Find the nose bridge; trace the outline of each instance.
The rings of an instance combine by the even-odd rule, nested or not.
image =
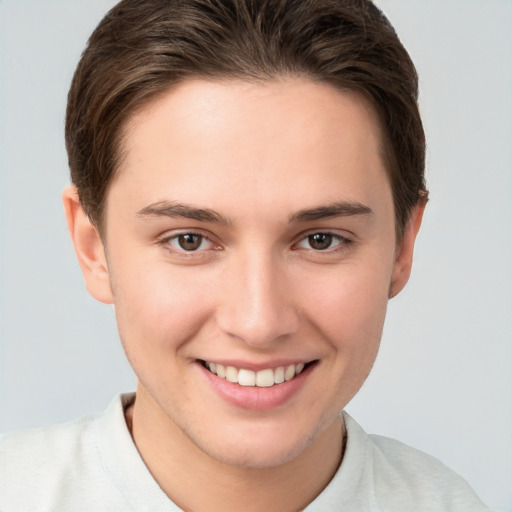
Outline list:
[[[227,286],[226,285],[219,321],[221,328],[228,334],[243,340],[247,345],[263,347],[282,337],[293,333],[298,328],[298,316],[292,300],[292,291],[289,280],[281,259],[270,251],[245,251],[237,255],[231,263]]]

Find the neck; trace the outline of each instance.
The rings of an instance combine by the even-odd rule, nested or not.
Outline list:
[[[340,419],[334,422],[295,458],[279,466],[261,468],[241,467],[224,463],[211,457],[192,442],[177,425],[168,418],[160,408],[148,407],[148,401],[157,404],[139,387],[136,401],[126,412],[127,423],[139,452],[152,475],[169,498],[182,509],[187,510],[215,512],[229,510],[243,510],[247,512],[266,510],[277,510],[281,512],[301,510],[318,496],[335,474],[341,461],[344,444],[344,425]]]

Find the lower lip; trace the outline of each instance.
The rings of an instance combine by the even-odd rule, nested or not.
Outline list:
[[[304,385],[306,380],[313,370],[316,365],[316,363],[310,365],[291,380],[269,387],[243,386],[236,383],[232,383],[224,379],[217,376],[209,371],[199,361],[197,364],[212,388],[227,402],[239,408],[250,410],[255,410],[262,411],[269,410],[284,404],[290,400],[299,392]]]

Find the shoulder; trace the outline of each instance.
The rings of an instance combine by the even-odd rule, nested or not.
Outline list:
[[[30,455],[31,466],[37,465],[37,460],[41,458],[46,460],[51,453],[53,463],[58,464],[65,463],[82,448],[98,416],[90,416],[70,422],[43,427],[10,432],[0,436],[0,452],[2,456],[1,463],[3,467],[9,465],[10,468],[26,463],[26,456]]]
[[[69,505],[74,510],[86,510],[78,503],[91,487],[98,490],[98,496],[108,489],[113,488],[103,464],[101,451],[98,446],[98,431],[109,412],[79,419],[71,422],[44,427],[13,432],[0,436],[0,509],[6,512],[24,510],[70,510]],[[87,496],[88,504],[95,497]],[[112,403],[119,402],[121,408],[119,397]]]
[[[348,433],[348,447],[350,447],[351,437],[354,444],[359,444],[363,467],[362,472],[364,481],[368,487],[368,494],[374,502],[385,510],[410,510],[439,512],[443,511],[482,512],[488,511],[465,480],[437,459],[394,439],[376,435],[368,435],[362,429],[348,414],[343,413]]]
[[[0,438],[0,468],[3,481],[9,480],[13,486],[20,480],[24,482],[41,482],[52,478],[58,473],[66,473],[70,467],[75,466],[77,462],[92,455],[93,445],[92,439],[96,417],[87,417],[72,422],[39,428],[29,429],[3,434]]]

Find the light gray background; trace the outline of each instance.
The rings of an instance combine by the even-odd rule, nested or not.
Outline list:
[[[413,276],[405,292],[391,303],[382,348],[373,373],[348,410],[369,431],[395,437],[436,456],[465,477],[493,511],[512,511],[512,21],[512,2],[508,0],[379,0],[417,64],[421,79],[421,105],[428,137],[428,180],[432,196],[418,243]],[[68,182],[63,136],[65,99],[72,72],[89,34],[106,10],[115,3],[111,0],[0,0],[0,166],[0,431],[64,420],[104,409],[115,393],[133,389],[136,382],[120,348],[111,308],[95,302],[86,294],[67,234],[60,201],[61,190]]]

